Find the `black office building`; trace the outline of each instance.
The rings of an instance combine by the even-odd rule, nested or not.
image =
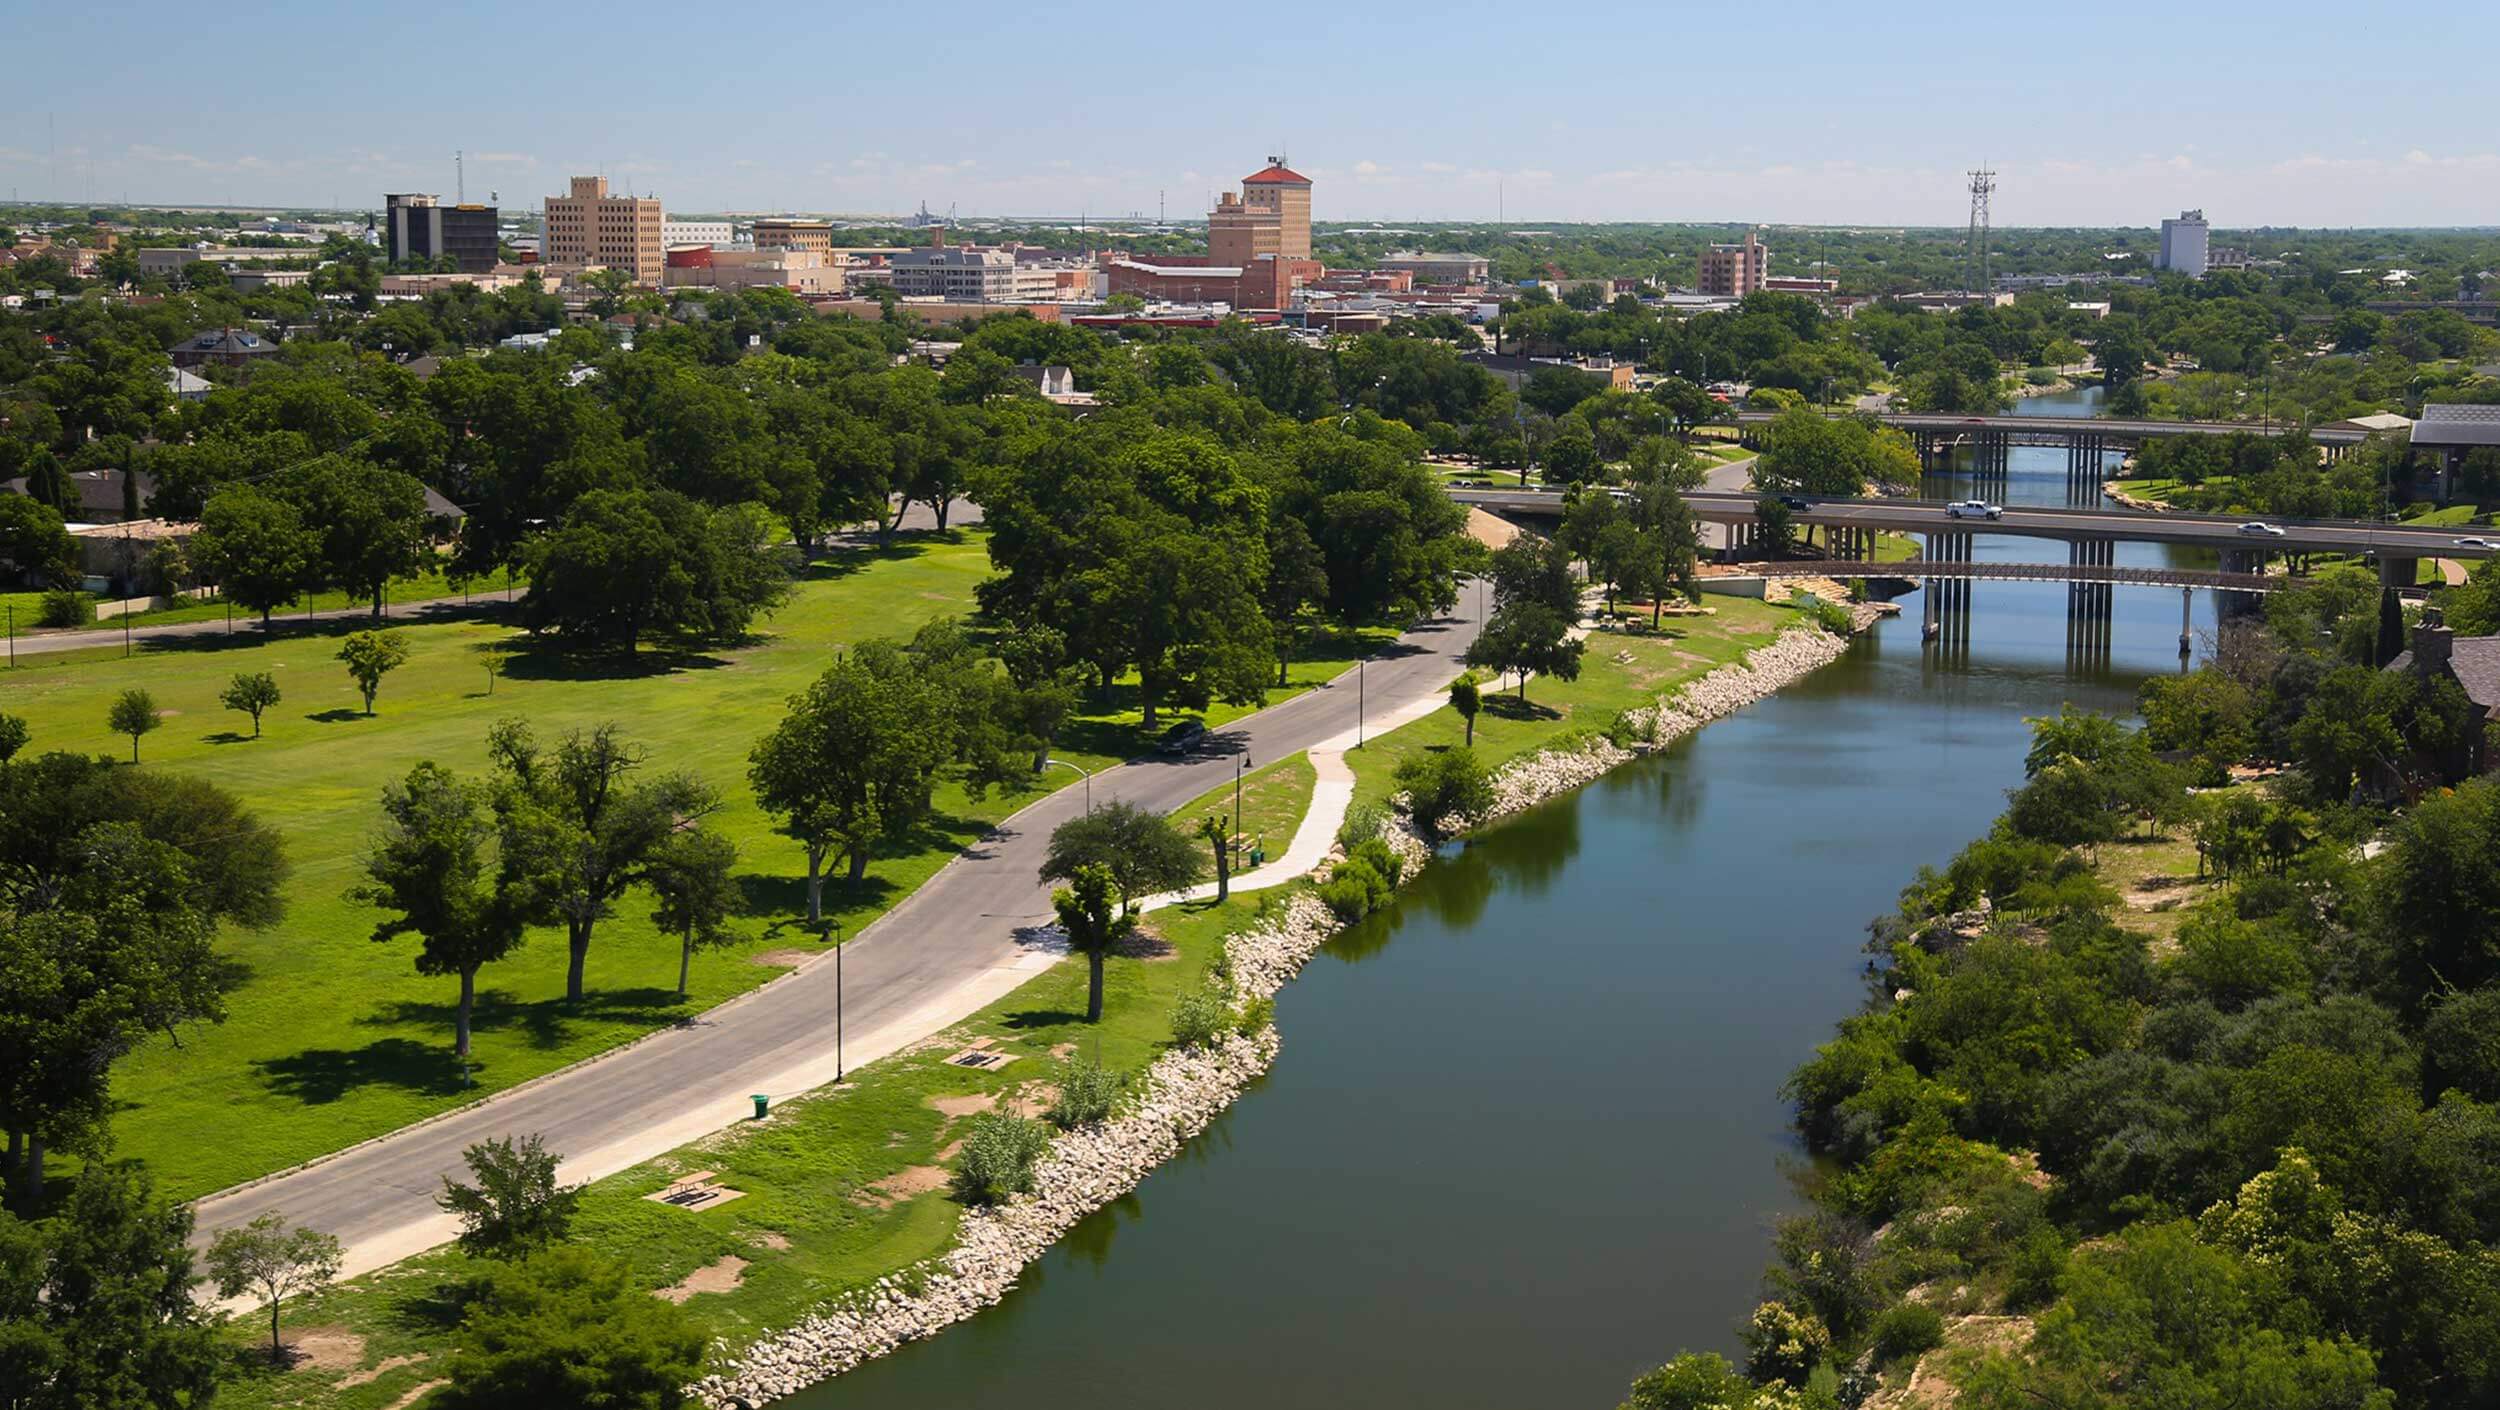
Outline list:
[[[416,261],[429,263],[446,254],[454,257],[463,273],[489,273],[498,262],[499,212],[495,207],[471,204],[443,206],[433,194],[386,194],[386,221],[382,235],[393,264]]]

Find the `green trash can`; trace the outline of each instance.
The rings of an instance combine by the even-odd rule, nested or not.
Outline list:
[[[754,1118],[760,1120],[766,1118],[770,1099],[767,1094],[751,1094],[751,1099],[754,1104]]]

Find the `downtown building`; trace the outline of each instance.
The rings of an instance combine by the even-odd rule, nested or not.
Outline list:
[[[665,261],[664,214],[661,201],[653,197],[610,196],[606,177],[571,177],[568,195],[544,199],[544,259],[548,264],[573,268],[599,266],[623,271],[637,284],[656,287],[662,282]]]
[[[1759,243],[1755,232],[1748,230],[1740,244],[1712,244],[1699,256],[1697,290],[1707,296],[1739,299],[1764,288],[1770,251]]]
[[[444,206],[434,193],[393,193],[385,195],[385,218],[380,240],[392,264],[429,263],[447,255],[456,260],[460,272],[473,274],[491,272],[499,261],[499,211],[493,206],[466,203]]]
[[[1133,294],[1152,303],[1222,303],[1237,309],[1271,311],[1287,308],[1296,291],[1323,278],[1326,269],[1311,257],[1311,181],[1272,158],[1266,167],[1242,179],[1240,193],[1223,193],[1208,219],[1208,255],[1117,257],[1106,260],[1107,294]]]

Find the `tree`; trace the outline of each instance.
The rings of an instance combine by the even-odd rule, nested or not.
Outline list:
[[[370,938],[381,943],[414,933],[421,942],[415,964],[420,975],[457,975],[460,988],[455,1014],[455,1057],[465,1062],[469,1055],[476,972],[507,954],[523,939],[523,916],[501,879],[488,876],[483,851],[494,838],[482,788],[464,783],[442,766],[425,760],[383,792],[384,827],[365,863],[368,883],[349,891],[348,899],[395,910],[398,914],[377,924]]]
[[[265,672],[236,673],[220,697],[225,708],[248,713],[254,722],[254,738],[260,738],[263,713],[281,701],[281,691],[273,676]]]
[[[1397,787],[1406,794],[1408,813],[1427,840],[1438,842],[1457,830],[1458,826],[1488,813],[1496,800],[1491,776],[1470,747],[1456,750],[1441,749],[1414,755],[1400,763],[1394,776]]]
[[[77,543],[67,530],[62,515],[53,507],[28,495],[0,494],[0,560],[40,585],[57,586],[75,581],[77,562]]]
[[[643,871],[656,902],[650,918],[664,932],[673,932],[681,937],[681,961],[676,993],[682,998],[687,994],[691,957],[695,950],[729,944],[737,938],[723,925],[739,894],[732,874],[737,858],[736,844],[717,832],[697,827],[674,830],[655,848]]]
[[[322,579],[370,602],[376,619],[382,615],[384,594],[391,580],[418,574],[434,560],[427,539],[433,522],[426,508],[423,484],[411,475],[360,460],[333,459],[294,469],[275,482],[277,492],[290,500],[313,543],[312,558]]]
[[[671,1410],[687,1403],[684,1388],[702,1375],[708,1338],[684,1307],[649,1294],[622,1264],[581,1248],[555,1248],[488,1271],[463,1319],[449,1367],[450,1384],[434,1398],[454,1410],[526,1410],[559,1405]]]
[[[1204,871],[1195,845],[1168,816],[1121,800],[1111,800],[1054,828],[1040,875],[1042,879],[1074,882],[1078,869],[1099,865],[1111,876],[1124,914],[1142,897],[1184,888],[1197,882]]]
[[[751,750],[749,778],[760,808],[781,819],[781,831],[803,844],[808,862],[808,923],[822,923],[821,881],[829,864],[847,857],[851,882],[860,883],[877,846],[901,838],[929,812],[935,776],[951,755],[934,686],[919,677],[893,643],[880,641],[839,658],[803,693],[790,698],[786,717]]]
[[[0,766],[5,766],[22,750],[31,737],[30,728],[22,717],[0,713]]]
[[[1569,550],[1559,543],[1522,537],[1493,554],[1489,573],[1494,587],[1494,609],[1490,619],[1463,659],[1466,665],[1499,673],[1520,672],[1520,699],[1525,700],[1526,672],[1537,671],[1568,681],[1577,677],[1584,643],[1570,635],[1579,615],[1579,589],[1571,574]]]
[[[119,693],[108,711],[107,724],[112,732],[130,737],[132,747],[132,764],[139,763],[139,741],[143,735],[158,728],[162,722],[151,693],[141,688],[129,688]]]
[[[529,627],[600,648],[632,650],[646,638],[733,639],[788,595],[788,556],[772,545],[763,519],[751,504],[715,509],[673,491],[599,490],[579,496],[556,529],[538,538],[527,551],[528,591],[522,606]]]
[[[294,600],[307,584],[318,545],[292,501],[250,485],[235,485],[215,493],[201,510],[201,529],[195,543],[201,569],[227,599],[258,613],[266,626],[273,610]]]
[[[343,1263],[343,1246],[336,1236],[307,1227],[290,1227],[280,1214],[273,1212],[258,1216],[244,1226],[219,1230],[206,1254],[208,1273],[223,1298],[257,1295],[266,1305],[270,1320],[272,1362],[284,1363],[286,1357],[280,1334],[281,1303],[289,1296],[313,1292],[335,1280]]]
[[[1451,706],[1465,721],[1465,747],[1471,749],[1474,725],[1482,705],[1480,686],[1473,673],[1469,672],[1461,675],[1450,687],[1449,698]]]
[[[0,1213],[0,1402],[18,1410],[75,1410],[111,1406],[168,1410],[210,1403],[224,1356],[213,1314],[193,1297],[192,1216],[186,1207],[160,1201],[141,1166],[98,1161],[83,1167],[59,1216],[39,1226]]]
[[[1241,844],[1239,834],[1233,831],[1229,814],[1220,811],[1202,816],[1197,828],[1198,835],[1208,842],[1212,851],[1213,867],[1217,888],[1216,902],[1220,904],[1229,898],[1229,881],[1235,855]]]
[[[2393,827],[2390,847],[2376,878],[2377,929],[2394,954],[2397,979],[2409,995],[2428,995],[2448,991],[2472,993],[2500,979],[2500,872],[2490,862],[2500,851],[2500,783],[2478,777],[2447,793],[2426,797]]]
[[[717,808],[717,798],[688,775],[674,772],[640,785],[628,781],[647,761],[645,752],[626,743],[612,723],[566,734],[551,758],[541,754],[526,724],[505,719],[490,730],[489,749],[501,772],[495,794],[504,881],[516,904],[533,919],[565,924],[568,943],[567,999],[576,1003],[583,997],[586,959],[598,921],[610,913],[616,900],[641,877],[644,864],[669,834]]]
[[[1052,896],[1054,910],[1072,949],[1088,957],[1089,975],[1087,1022],[1098,1023],[1102,1017],[1105,962],[1108,952],[1136,929],[1137,916],[1127,908],[1128,896],[1120,893],[1115,911],[1114,897],[1117,886],[1110,867],[1090,862],[1075,866],[1069,878],[1070,885],[1057,889]]]
[[[461,1220],[460,1248],[473,1257],[519,1258],[563,1242],[581,1198],[583,1186],[559,1186],[557,1179],[558,1155],[546,1149],[540,1135],[533,1133],[517,1138],[492,1138],[464,1149],[463,1160],[476,1183],[470,1186],[446,1176],[436,1204]]]
[[[399,632],[366,630],[349,634],[335,654],[335,659],[345,663],[361,694],[366,715],[371,718],[382,678],[405,662],[409,652]]]
[[[1794,517],[1785,500],[1777,495],[1766,495],[1756,501],[1755,510],[1756,537],[1754,546],[1758,555],[1773,561],[1787,558],[1794,542]]]

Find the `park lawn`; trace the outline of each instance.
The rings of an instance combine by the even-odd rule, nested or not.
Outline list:
[[[14,609],[16,628],[20,635],[49,634],[65,631],[119,629],[124,619],[91,620],[76,628],[36,628],[44,592],[0,593],[0,607]],[[132,626],[152,626],[227,619],[229,605],[217,598],[200,598],[166,608],[130,614],[129,621]],[[438,570],[415,577],[394,580],[386,595],[391,604],[464,596]],[[368,606],[370,601],[335,589],[312,593],[309,608],[301,595],[274,612],[277,617]],[[255,627],[257,614],[238,608],[232,613],[238,633]],[[475,596],[492,600],[504,597],[503,588],[473,585]],[[91,617],[94,605],[112,599],[89,594],[88,610]]]
[[[977,531],[821,560],[753,645],[710,652],[642,652],[631,661],[581,662],[529,650],[526,635],[485,617],[402,628],[411,659],[384,681],[374,719],[362,716],[354,686],[333,658],[335,639],[360,624],[329,621],[273,637],[163,639],[124,662],[118,646],[34,659],[7,677],[5,709],[30,720],[34,747],[127,756],[129,745],[102,724],[112,696],[133,685],[153,693],[164,723],[142,743],[144,766],[193,772],[230,788],[283,835],[292,866],[286,919],[261,934],[229,930],[220,948],[245,974],[223,1024],[198,1026],[128,1056],[114,1072],[116,1154],[147,1159],[167,1193],[186,1199],[307,1160],[559,1068],[715,1005],[780,973],[766,954],[801,938],[803,855],[755,806],[745,782],[746,753],[838,647],[876,635],[905,635],[933,617],[971,612],[973,586],[991,571]],[[545,740],[611,720],[662,769],[685,769],[720,792],[716,823],[741,849],[739,943],[698,958],[686,999],[675,995],[676,944],[650,924],[647,897],[633,892],[599,928],[588,962],[590,992],[579,1006],[563,1002],[564,945],[553,927],[480,975],[470,1080],[449,1053],[452,981],[415,975],[412,942],[371,943],[379,911],[344,900],[379,817],[379,791],[423,758],[483,777],[487,727],[517,714]],[[864,885],[829,884],[826,910],[837,935],[856,934],[1036,791],[973,800],[949,784],[905,851],[875,859]],[[1132,685],[1068,727],[1055,753],[1094,769],[1143,752]],[[216,698],[233,673],[266,670],[286,692],[260,739]],[[1353,638],[1320,638],[1275,700],[1335,675],[1352,662]],[[499,683],[484,668],[487,649],[518,648]],[[1209,713],[1213,725],[1249,709],[1230,705]]]
[[[2195,903],[2213,892],[2219,882],[2201,874],[2199,857],[2189,830],[2184,826],[2153,836],[2130,836],[2099,845],[2091,850],[2092,867],[2100,881],[2116,890],[2122,900],[2114,916],[2122,926],[2151,937],[2157,956],[2175,950],[2177,930]]]
[[[1601,732],[1624,710],[1647,706],[1677,687],[1766,644],[1802,616],[1797,609],[1713,594],[1707,599],[1713,615],[1665,618],[1661,632],[1599,632],[1589,636],[1578,679],[1567,682],[1541,678],[1528,682],[1524,706],[1515,689],[1499,693],[1487,684],[1475,730],[1475,748],[1489,770],[1549,745],[1571,731]],[[1356,776],[1354,803],[1382,803],[1396,791],[1393,776],[1399,762],[1425,752],[1463,744],[1466,722],[1453,710],[1443,709],[1376,738],[1345,755]]]
[[[1239,808],[1241,833],[1263,846],[1272,857],[1285,851],[1310,804],[1316,785],[1316,772],[1305,753],[1300,753],[1249,772],[1240,781]],[[1212,812],[1232,818],[1236,803],[1236,785],[1227,781],[1172,812],[1184,829],[1194,829],[1199,819]]]
[[[763,1335],[785,1328],[825,1301],[943,1252],[952,1242],[963,1207],[942,1183],[965,1123],[932,1105],[942,1099],[992,1097],[1007,1103],[1022,1087],[1038,1112],[1059,1053],[1097,1057],[1108,1068],[1135,1075],[1170,1045],[1173,1007],[1202,983],[1226,935],[1262,914],[1258,897],[1156,912],[1147,925],[1162,941],[1154,958],[1114,958],[1108,965],[1103,1023],[1083,1023],[1086,965],[1066,959],[939,1038],[860,1069],[844,1083],[777,1104],[771,1114],[590,1185],[573,1229],[575,1239],[630,1265],[641,1286],[661,1291],[728,1257],[746,1262],[733,1289],[692,1295],[685,1304],[716,1338],[716,1354],[732,1355]],[[448,1246],[336,1287],[286,1312],[287,1329],[336,1329],[363,1339],[357,1366],[276,1371],[250,1348],[266,1349],[266,1317],[241,1316],[229,1333],[245,1371],[221,1393],[220,1405],[355,1410],[398,1406],[415,1387],[442,1377],[455,1313],[441,1289],[471,1273],[475,1262]],[[743,1196],[702,1211],[684,1211],[643,1198],[701,1169]],[[945,1058],[981,1040],[1017,1059],[996,1072],[950,1066]]]
[[[1923,556],[1923,548],[1919,541],[1911,535],[1887,532],[1876,535],[1875,548],[1875,562],[1900,562],[1917,560]]]

